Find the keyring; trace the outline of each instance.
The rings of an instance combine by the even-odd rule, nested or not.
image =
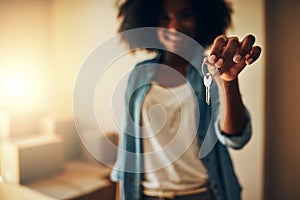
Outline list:
[[[203,76],[207,76],[205,75],[209,74],[213,77],[214,77],[219,74],[219,72],[218,68],[213,65],[213,64],[209,62],[207,57],[204,57],[203,60],[201,67],[201,71]],[[215,71],[216,72],[212,73],[208,70],[208,66],[207,64],[208,62],[211,66],[215,68]],[[204,69],[205,65],[207,67],[207,71],[206,73]]]

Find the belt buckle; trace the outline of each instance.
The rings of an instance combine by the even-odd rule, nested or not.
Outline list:
[[[162,190],[160,191],[159,191],[158,195],[159,199],[165,199],[163,198],[174,199],[176,196],[176,192],[174,191],[166,191]]]

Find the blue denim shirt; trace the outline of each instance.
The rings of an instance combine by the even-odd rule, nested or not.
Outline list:
[[[217,86],[214,83],[211,90],[211,105],[207,105],[205,99],[205,88],[203,84],[203,78],[200,67],[201,63],[197,66],[188,65],[186,79],[194,90],[199,111],[199,123],[197,133],[201,149],[200,148],[199,159],[201,159],[207,170],[209,177],[210,186],[216,200],[240,200],[241,188],[233,168],[232,162],[227,147],[238,149],[242,148],[250,139],[252,130],[251,129],[250,116],[246,109],[248,120],[242,132],[235,136],[227,136],[221,133],[219,126],[219,99]],[[156,72],[155,64],[159,61],[159,57],[137,64],[131,72],[128,82],[125,99],[126,103],[126,120],[124,132],[120,138],[118,158],[111,175],[112,181],[119,181],[121,189],[121,196],[123,200],[140,200],[142,195],[143,167],[143,152],[141,134],[142,136],[141,123],[141,108],[143,100],[150,87],[151,83]],[[201,153],[202,147],[208,145],[205,154]]]

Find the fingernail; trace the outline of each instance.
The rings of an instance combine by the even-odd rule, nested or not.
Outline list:
[[[216,57],[214,54],[210,56],[208,60],[210,63],[215,63]]]
[[[218,60],[215,64],[216,67],[220,68],[224,62],[222,58],[218,59]]]
[[[235,63],[239,63],[241,61],[242,57],[240,54],[238,54],[234,56],[233,60]]]
[[[250,65],[253,61],[253,59],[251,58],[247,60],[244,62],[248,65]]]

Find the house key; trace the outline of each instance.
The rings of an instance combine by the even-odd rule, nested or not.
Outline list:
[[[218,68],[215,67],[214,64],[209,62],[207,57],[204,57],[203,60],[201,67],[201,70],[203,77],[204,84],[206,88],[206,101],[207,105],[210,105],[211,101],[211,90],[213,79],[213,78],[219,74]],[[210,66],[212,70],[209,71],[208,69],[208,65]],[[205,70],[205,65],[207,68],[207,70]],[[214,72],[210,72],[213,70],[214,68]],[[205,72],[206,71],[208,72]]]
[[[210,105],[211,97],[211,93],[210,95],[211,89],[213,78],[211,73],[206,73],[203,78],[205,87],[206,87],[206,101],[207,105]]]

